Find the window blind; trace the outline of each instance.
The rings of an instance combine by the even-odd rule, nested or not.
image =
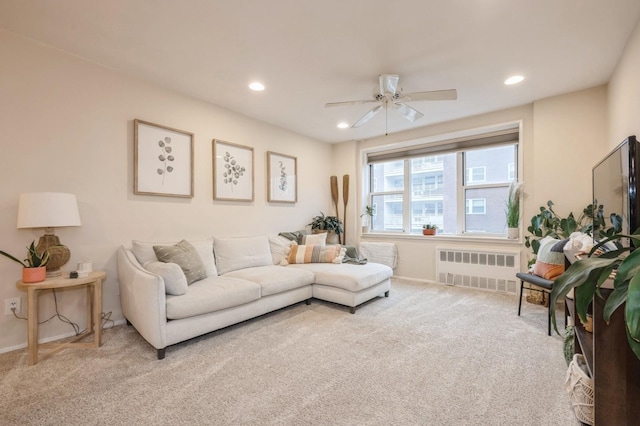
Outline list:
[[[408,146],[392,149],[367,153],[367,163],[383,162],[423,156],[434,155],[486,147],[491,145],[496,146],[496,145],[517,144],[519,140],[519,130],[514,128],[494,132],[446,140]]]

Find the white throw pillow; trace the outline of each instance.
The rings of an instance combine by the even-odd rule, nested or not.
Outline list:
[[[269,237],[270,248],[274,266],[280,264],[282,258],[286,256],[289,252],[291,245],[297,244],[296,242],[288,239],[282,236]]]
[[[187,240],[197,251],[205,267],[206,273],[208,277],[219,275],[218,274],[213,252],[213,237],[200,240]],[[135,256],[141,265],[144,265],[146,262],[158,260],[153,248],[154,245],[173,245],[179,242],[178,241],[170,242],[145,242],[136,240],[132,240],[132,250]]]
[[[214,251],[218,273],[221,275],[232,271],[251,267],[272,265],[273,263],[268,237],[266,236],[246,237],[214,238]]]
[[[155,274],[159,275],[163,278],[165,285],[165,293],[172,295],[184,295],[187,291],[188,285],[186,277],[180,266],[174,263],[166,263],[158,261],[148,261],[143,265],[146,270]]]
[[[305,235],[303,236],[302,245],[317,245],[324,246],[326,245],[326,241],[328,234],[327,232],[323,232],[321,233]]]

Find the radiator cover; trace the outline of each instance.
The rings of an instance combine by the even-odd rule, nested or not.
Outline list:
[[[520,271],[520,251],[509,252],[492,250],[473,250],[438,247],[436,251],[436,279],[438,283],[449,285],[455,285],[492,291],[517,294],[517,287],[515,274]]]

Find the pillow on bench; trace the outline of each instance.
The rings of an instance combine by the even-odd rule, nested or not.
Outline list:
[[[568,240],[560,240],[550,237],[546,237],[541,240],[537,255],[537,258],[533,268],[533,273],[548,280],[554,280],[559,276],[565,272],[565,255],[563,250]]]
[[[342,263],[346,252],[345,248],[338,245],[321,246],[317,245],[293,245],[290,249],[289,254],[283,258],[280,264],[284,266],[291,264],[316,263],[333,263],[340,264]]]

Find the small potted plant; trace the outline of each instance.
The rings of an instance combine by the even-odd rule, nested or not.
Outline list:
[[[44,281],[46,277],[46,265],[49,259],[49,254],[46,250],[40,254],[36,251],[35,242],[34,240],[27,249],[27,258],[22,261],[11,255],[1,250],[0,254],[22,265],[23,266],[22,281],[25,283],[34,283]]]
[[[362,226],[363,232],[367,232],[372,223],[373,216],[375,215],[375,208],[372,206],[367,205],[366,204],[364,213],[360,216],[362,219]]]
[[[434,224],[424,224],[423,227],[423,235],[435,235],[437,232],[438,227]]]
[[[521,188],[523,184],[514,182],[510,186],[505,208],[506,209],[507,235],[508,239],[518,239],[519,235],[520,211]]]
[[[312,222],[307,225],[312,227],[311,228],[314,233],[328,232],[327,239],[327,244],[339,244],[339,236],[343,231],[342,226],[342,222],[335,216],[326,216],[321,211],[321,214],[313,218]]]

